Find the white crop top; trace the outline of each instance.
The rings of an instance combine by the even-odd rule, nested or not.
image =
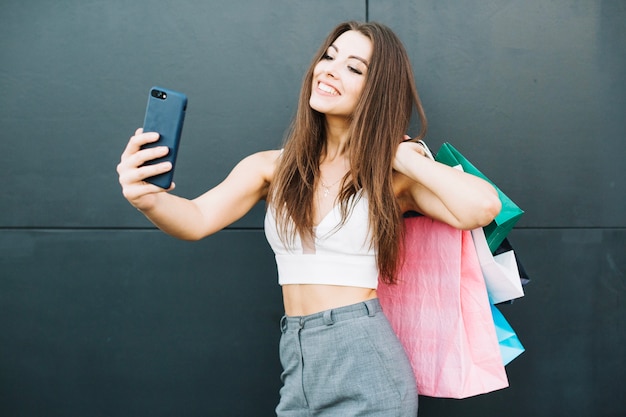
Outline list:
[[[345,224],[339,228],[341,217],[340,206],[336,205],[314,229],[314,244],[304,247],[300,236],[296,235],[291,246],[286,246],[279,236],[273,207],[268,207],[264,223],[266,237],[275,254],[278,271],[279,284],[320,284],[359,287],[376,289],[378,282],[378,271],[375,249],[372,245],[368,219],[368,199],[357,193],[357,200]]]

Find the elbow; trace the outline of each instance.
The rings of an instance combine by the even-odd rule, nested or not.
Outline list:
[[[491,223],[496,217],[500,212],[502,208],[502,204],[497,193],[498,192],[493,188],[493,192],[489,195],[482,199],[479,209],[477,210],[476,227],[483,227]]]
[[[496,218],[500,212],[502,208],[502,204],[496,193],[495,198],[491,198],[488,202],[485,203],[484,212],[485,217],[483,220],[483,226],[485,226],[492,222]]]
[[[208,227],[196,227],[191,230],[187,230],[184,232],[176,236],[178,239],[186,241],[193,242],[199,241],[222,230],[222,228],[213,228],[206,226]]]
[[[475,201],[474,209],[467,213],[467,215],[464,220],[460,222],[459,228],[465,230],[471,230],[486,226],[492,222],[500,212],[502,208],[502,204],[494,188],[493,193],[489,193]]]
[[[198,241],[202,239],[202,236],[193,234],[195,235],[187,235],[179,237],[179,239],[190,242],[194,242]]]
[[[207,236],[203,234],[196,230],[179,230],[175,229],[159,228],[164,232],[170,236],[179,240],[191,242],[195,242],[202,239]]]
[[[207,237],[215,233],[220,230],[207,230],[200,228],[195,228],[194,230],[188,231],[182,239],[186,241],[194,242],[202,240]]]

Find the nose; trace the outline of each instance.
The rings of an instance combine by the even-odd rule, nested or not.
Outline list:
[[[324,71],[326,75],[327,76],[331,78],[337,78],[338,73],[338,69],[336,61],[328,61],[326,67],[325,65]]]

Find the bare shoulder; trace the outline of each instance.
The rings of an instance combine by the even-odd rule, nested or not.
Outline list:
[[[282,152],[281,150],[267,150],[265,151],[260,151],[250,155],[248,158],[254,159],[258,163],[264,165],[275,165],[278,159]]]
[[[254,172],[259,175],[266,182],[270,184],[273,178],[276,166],[281,153],[281,150],[268,150],[266,151],[260,151],[248,156],[241,161],[236,168],[236,170],[242,170]]]

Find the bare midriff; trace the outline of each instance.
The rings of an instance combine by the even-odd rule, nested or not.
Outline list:
[[[358,303],[371,299],[376,298],[377,294],[375,289],[355,287],[311,284],[287,284],[282,287],[285,312],[286,316],[304,316],[331,309]]]

